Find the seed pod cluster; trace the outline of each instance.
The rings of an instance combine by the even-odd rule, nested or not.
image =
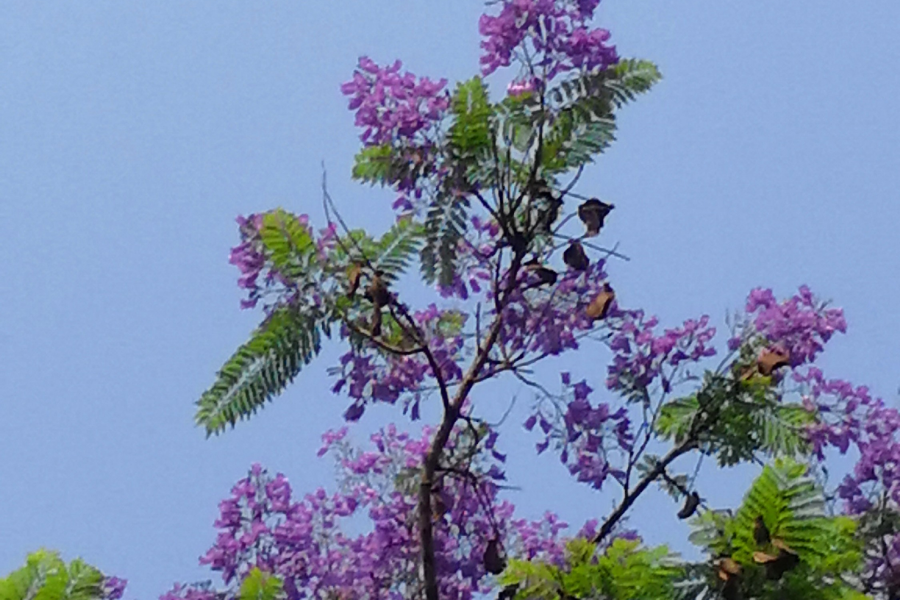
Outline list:
[[[586,235],[590,237],[597,236],[604,224],[605,219],[614,207],[614,205],[603,202],[596,198],[592,198],[582,203],[578,208],[578,215],[580,219],[584,224],[586,228]]]

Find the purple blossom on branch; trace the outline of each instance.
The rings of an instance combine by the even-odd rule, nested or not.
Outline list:
[[[231,496],[220,503],[217,542],[200,560],[222,574],[225,584],[237,583],[254,565],[281,578],[290,599],[311,598],[334,592],[341,597],[387,597],[401,600],[409,586],[417,586],[419,543],[415,522],[418,488],[414,481],[430,443],[430,428],[417,438],[390,426],[370,436],[373,450],[358,449],[345,442],[346,430],[325,433],[322,453],[333,453],[342,472],[339,492],[329,493],[321,488],[301,499],[294,497],[290,482],[281,474],[271,476],[257,464],[233,487]],[[444,474],[435,489],[435,543],[442,597],[467,600],[491,590],[494,583],[482,564],[481,557],[489,540],[498,535],[507,553],[562,563],[565,545],[560,535],[568,527],[550,512],[537,522],[513,517],[514,507],[507,501],[497,499],[498,486],[486,474],[498,465],[486,456],[473,471],[475,479]],[[177,586],[163,600],[210,600],[201,587]],[[343,530],[341,524],[351,517],[366,519],[369,525],[361,534],[351,535]],[[463,437],[455,436],[450,447],[464,443]],[[488,437],[491,447],[496,443],[496,433]]]
[[[699,320],[692,319],[686,320],[681,327],[667,329],[661,334],[654,333],[659,320],[655,317],[646,319],[643,310],[624,311],[622,318],[612,324],[614,332],[608,345],[614,353],[612,362],[608,369],[607,387],[611,390],[618,391],[633,399],[644,399],[652,384],[659,378],[663,393],[668,393],[675,382],[679,369],[686,365],[714,355],[716,351],[711,343],[717,329],[709,325],[709,317],[705,314]]]
[[[826,304],[817,301],[807,286],[801,286],[797,294],[779,303],[770,289],[758,288],[751,291],[746,304],[746,312],[756,332],[771,343],[780,346],[789,353],[792,367],[796,367],[805,363],[812,363],[835,332],[846,333],[846,323],[842,309],[828,308]],[[734,347],[735,339],[729,345]]]
[[[410,72],[401,72],[402,64],[399,60],[387,67],[381,67],[366,56],[360,58],[352,79],[341,86],[341,92],[350,97],[349,108],[356,111],[356,125],[365,129],[360,137],[365,145],[378,145],[388,143],[421,143],[428,129],[442,120],[449,106],[449,96],[445,90],[447,82],[444,78],[436,82],[426,78],[418,78]]]
[[[481,45],[483,52],[480,60],[483,74],[489,75],[501,67],[509,67],[514,59],[527,63],[530,77],[540,76],[543,81],[550,81],[559,74],[574,70],[588,72],[604,69],[618,62],[615,46],[607,45],[610,35],[608,29],[590,28],[587,24],[599,3],[597,0],[581,0],[575,3],[564,0],[503,0],[499,14],[495,16],[484,14],[479,21],[479,31],[483,38]]]

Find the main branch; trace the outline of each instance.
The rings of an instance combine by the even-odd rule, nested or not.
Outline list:
[[[472,388],[478,380],[491,352],[499,337],[503,322],[503,309],[505,301],[516,282],[523,257],[520,251],[513,256],[508,275],[507,286],[499,305],[501,309],[495,316],[487,336],[481,345],[463,378],[452,400],[446,408],[440,425],[433,439],[423,466],[419,490],[418,507],[418,516],[422,557],[422,572],[427,600],[439,600],[439,592],[435,560],[434,537],[431,500],[435,474],[439,466],[441,456],[454,427],[461,416],[462,406]]]

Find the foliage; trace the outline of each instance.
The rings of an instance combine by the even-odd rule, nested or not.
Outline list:
[[[244,579],[241,585],[239,595],[239,600],[278,600],[283,597],[283,586],[279,578],[266,573],[262,571],[257,567],[252,569]]]
[[[0,580],[0,600],[108,600],[110,593],[104,589],[105,578],[101,572],[78,558],[67,564],[55,553],[43,549],[28,555],[25,566],[13,572],[8,576]]]
[[[548,94],[555,118],[550,121],[543,153],[544,167],[548,173],[561,172],[593,162],[594,157],[605,150],[614,140],[616,127],[614,111],[635,99],[637,95],[648,91],[661,77],[657,68],[652,62],[633,59],[627,59],[604,71],[563,82]]]
[[[279,209],[238,218],[240,241],[231,253],[248,310],[262,302],[262,323],[230,357],[197,403],[196,421],[210,436],[252,415],[285,389],[320,353],[326,338],[345,351],[327,373],[335,379],[332,392],[347,399],[346,422],[358,422],[372,403],[398,405],[415,422],[429,402],[439,420],[413,435],[391,424],[371,436],[373,450],[351,446],[347,427],[323,434],[323,449],[337,458],[339,489],[296,496],[286,478],[255,465],[220,505],[216,541],[200,561],[221,575],[225,586],[177,585],[162,600],[272,600],[386,598],[394,600],[470,600],[490,594],[519,599],[892,599],[900,597],[900,412],[846,381],[826,378],[817,361],[834,334],[847,331],[842,311],[818,300],[806,286],[782,301],[766,288],[751,290],[723,348],[707,314],[664,328],[656,317],[620,302],[607,265],[621,255],[606,247],[605,219],[634,217],[579,186],[582,171],[614,142],[619,111],[662,79],[653,62],[619,58],[608,31],[590,24],[598,0],[499,1],[480,19],[482,76],[515,63],[519,69],[499,101],[481,76],[462,81],[455,87],[362,57],[352,78],[341,87],[363,132],[351,177],[395,192],[395,221],[383,234],[349,227],[323,184],[326,226],[315,231],[308,217]],[[535,392],[535,402],[523,426],[538,435],[537,453],[551,451],[574,479],[603,494],[613,486],[617,505],[574,532],[550,511],[536,522],[517,517],[514,505],[499,494],[507,484],[500,435],[508,423],[486,421],[482,383],[513,378]],[[0,584],[0,600],[118,600],[123,584],[76,560],[66,566],[56,555],[40,551]],[[692,541],[704,555],[693,562],[645,545],[638,530],[623,530],[633,506],[657,486],[682,504],[672,518],[692,521]],[[703,457],[715,457],[716,468],[763,465],[739,508],[716,506],[715,489],[701,490]],[[560,370],[560,392],[540,381],[541,362],[596,344],[609,356],[604,373],[583,378]],[[835,488],[828,452],[852,449],[860,458]],[[431,293],[409,293],[416,271]]]
[[[734,516],[721,513],[707,512],[693,519],[694,530],[690,539],[715,556],[726,557],[740,565],[741,571],[736,579],[746,597],[771,598],[865,598],[841,577],[859,572],[862,560],[861,548],[854,538],[855,524],[851,518],[827,516],[823,492],[809,475],[807,466],[787,459],[780,459],[765,468],[753,484]],[[779,559],[784,562],[783,572],[772,569]]]
[[[703,453],[716,456],[719,465],[729,466],[753,459],[756,453],[765,453],[772,457],[800,455],[808,450],[805,431],[815,418],[798,403],[785,403],[774,393],[771,378],[758,377],[748,382],[730,380],[722,377],[709,376],[697,395],[672,400],[663,405],[656,425],[661,437],[679,443],[695,433]]]
[[[559,598],[607,598],[618,600],[662,599],[673,597],[674,586],[682,571],[665,546],[651,549],[641,548],[639,541],[616,538],[603,552],[598,552],[596,545],[583,539],[574,539],[567,544],[565,565],[561,567],[545,563],[513,560],[499,581],[504,586],[518,586],[517,598],[535,598],[543,600],[555,600]]]
[[[230,423],[233,427],[238,420],[253,414],[269,400],[281,393],[293,380],[304,366],[309,363],[321,348],[321,333],[316,319],[287,304],[275,310],[245,344],[238,349],[219,371],[217,380],[209,390],[203,394],[198,402],[197,423],[205,428],[208,434],[219,433]]]

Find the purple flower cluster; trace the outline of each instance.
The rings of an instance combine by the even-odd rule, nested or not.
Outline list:
[[[805,363],[812,363],[836,331],[846,332],[846,323],[842,309],[829,308],[823,303],[817,301],[806,285],[799,287],[799,293],[779,303],[770,289],[759,288],[752,290],[748,297],[746,305],[746,313],[751,320],[755,331],[769,342],[787,351],[790,356],[791,366],[796,367]],[[741,338],[732,338],[728,344],[733,350],[741,344]]]
[[[837,491],[844,504],[844,512],[857,517],[876,510],[900,511],[900,440],[897,435],[900,430],[900,411],[886,406],[881,399],[873,398],[865,386],[854,386],[845,380],[826,379],[821,370],[811,366],[805,373],[795,372],[792,379],[806,387],[807,394],[803,396],[803,405],[817,416],[815,423],[808,428],[808,437],[818,458],[824,460],[824,449],[830,446],[836,447],[843,455],[853,444],[860,455],[851,472],[845,475]],[[876,543],[876,552],[867,554],[867,576],[885,583],[900,583],[900,533],[885,533]]]
[[[341,492],[329,494],[322,488],[300,500],[294,498],[291,486],[282,474],[271,476],[257,464],[232,490],[232,496],[220,503],[217,541],[200,561],[221,573],[226,584],[238,583],[254,566],[281,577],[289,600],[316,597],[364,598],[368,597],[405,598],[421,584],[418,565],[420,548],[416,523],[417,492],[416,477],[429,446],[430,430],[417,439],[390,426],[370,437],[375,450],[365,451],[351,447],[345,440],[346,429],[325,434],[321,454],[334,453],[342,472]],[[497,485],[484,474],[490,460],[481,458],[482,464],[472,470],[473,477],[453,477],[449,471],[441,477],[433,493],[435,508],[435,544],[441,597],[468,600],[491,589],[493,582],[482,564],[482,556],[489,541],[496,536],[506,553],[561,562],[565,545],[559,535],[567,526],[551,514],[536,522],[513,518],[513,505],[497,499]],[[211,600],[204,588],[177,586],[163,600]],[[341,530],[341,522],[354,517],[369,517],[369,531],[353,536]]]
[[[621,407],[613,413],[607,403],[600,403],[593,407],[588,399],[593,389],[583,380],[572,385],[570,373],[565,372],[560,375],[567,395],[571,394],[572,400],[567,403],[560,423],[553,422],[558,420],[540,410],[525,421],[525,428],[530,431],[538,424],[546,438],[536,446],[539,454],[545,451],[553,439],[560,454],[560,460],[579,481],[587,483],[599,491],[609,475],[623,481],[624,471],[610,465],[610,453],[615,450],[630,452],[634,438],[626,407]],[[609,443],[614,438],[615,444]]]
[[[419,78],[408,72],[401,73],[402,63],[398,60],[392,66],[381,67],[367,57],[361,57],[352,79],[341,86],[342,93],[350,97],[349,108],[356,111],[356,125],[365,128],[361,140],[367,145],[376,145],[399,142],[403,143],[422,142],[417,136],[443,119],[449,106],[449,96],[445,89],[447,83],[445,79],[434,82],[427,78]]]
[[[370,344],[359,348],[352,348],[340,358],[341,366],[335,370],[341,374],[331,391],[338,394],[346,385],[348,395],[355,400],[344,416],[347,421],[356,421],[362,416],[367,402],[384,402],[393,404],[404,395],[409,394],[407,406],[411,406],[411,416],[414,420],[418,418],[422,387],[428,379],[434,379],[435,373],[423,352],[405,355],[387,354]],[[465,321],[465,316],[453,311],[439,310],[433,303],[426,310],[414,312],[413,318],[418,326],[428,337],[427,345],[438,366],[444,382],[452,383],[462,378],[462,371],[459,362],[464,345],[463,335],[444,335],[440,323],[449,316]]]
[[[114,576],[109,577],[105,577],[102,584],[102,600],[120,600],[122,597],[128,581]]]
[[[196,585],[175,584],[172,589],[165,593],[159,596],[159,600],[216,600],[216,595],[209,585]]]
[[[709,318],[706,314],[698,320],[690,319],[685,321],[682,326],[665,330],[660,336],[654,332],[659,320],[655,316],[645,320],[643,310],[625,311],[623,318],[611,326],[615,331],[608,344],[615,354],[608,370],[607,388],[621,392],[631,399],[643,399],[653,382],[659,377],[663,393],[668,393],[674,383],[680,368],[689,363],[695,363],[706,357],[716,355],[716,349],[710,345],[717,330],[709,325]]]
[[[527,64],[530,76],[540,75],[544,81],[549,81],[559,74],[574,70],[585,72],[604,69],[618,61],[615,46],[607,45],[610,35],[608,29],[590,28],[587,23],[599,3],[597,0],[581,0],[577,2],[566,0],[502,0],[499,14],[495,16],[483,14],[479,22],[479,32],[483,36],[481,64],[483,74],[488,75],[500,68],[509,66],[515,58]]]
[[[834,445],[843,455],[853,443],[859,452],[859,458],[852,472],[845,477],[839,489],[839,496],[845,500],[845,510],[850,514],[861,514],[872,508],[874,495],[885,494],[888,499],[900,506],[900,441],[896,438],[900,427],[900,412],[885,405],[881,399],[873,398],[865,386],[855,386],[844,380],[826,378],[820,369],[811,366],[805,373],[794,372],[793,379],[804,385],[808,392],[803,399],[805,406],[817,416],[816,422],[808,428],[808,437],[819,460],[824,460],[824,448]]]

